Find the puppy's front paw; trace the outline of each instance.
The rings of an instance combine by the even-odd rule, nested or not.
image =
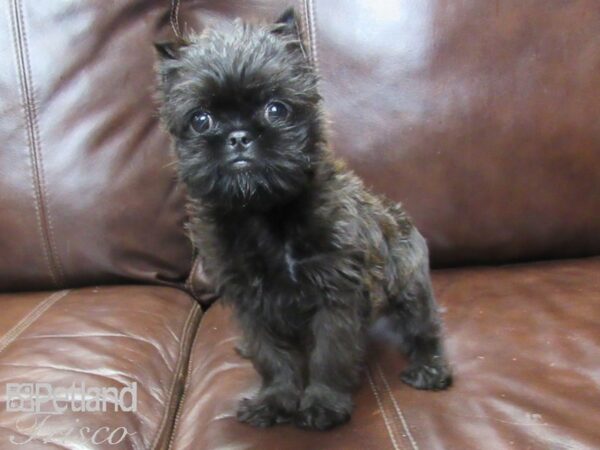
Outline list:
[[[451,386],[452,382],[452,375],[448,366],[444,364],[422,364],[420,365],[409,366],[400,376],[402,381],[411,386],[417,389],[430,390],[444,390]]]
[[[299,397],[299,392],[294,389],[268,389],[261,392],[254,398],[246,398],[241,400],[238,406],[237,415],[237,419],[242,422],[258,427],[268,427],[277,424],[289,422],[297,410]]]
[[[263,398],[257,398],[253,399],[249,398],[245,398],[240,401],[237,412],[237,419],[240,421],[256,427],[268,427],[286,421],[274,405]]]
[[[344,423],[350,419],[353,406],[350,394],[341,393],[324,387],[313,389],[309,387],[301,401],[300,407],[296,416],[295,421],[296,425],[302,428],[307,428],[319,430],[327,430]]]

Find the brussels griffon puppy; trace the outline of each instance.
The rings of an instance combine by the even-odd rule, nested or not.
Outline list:
[[[441,343],[441,324],[430,281],[426,242],[401,206],[369,193],[359,179],[332,156],[327,143],[315,71],[306,57],[293,10],[288,10],[273,24],[250,24],[238,21],[212,28],[174,43],[157,44],[161,119],[174,139],[180,177],[188,187],[192,238],[202,257],[206,273],[225,302],[232,303],[243,332],[243,350],[263,379],[257,396],[240,401],[237,419],[259,427],[288,422],[314,429],[327,429],[349,420],[353,406],[350,392],[358,384],[364,363],[367,329],[374,319],[384,314],[410,360],[401,380],[415,388],[438,390],[451,385],[451,376]]]

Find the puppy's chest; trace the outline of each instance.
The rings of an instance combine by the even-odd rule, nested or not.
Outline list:
[[[248,225],[233,239],[228,240],[230,244],[227,249],[225,257],[228,268],[228,278],[233,277],[240,286],[246,289],[246,294],[253,292],[257,295],[274,294],[285,292],[288,296],[295,297],[306,295],[311,288],[306,276],[308,270],[312,270],[319,255],[323,251],[319,246],[307,233],[294,229],[288,229],[260,222]]]
[[[263,288],[279,288],[290,287],[299,283],[303,269],[303,261],[308,257],[309,251],[306,245],[301,243],[292,237],[280,239],[269,236],[247,236],[244,240],[238,243],[237,249],[233,248],[230,250],[231,260],[231,269],[238,274],[243,274],[246,282],[250,284],[260,283]]]

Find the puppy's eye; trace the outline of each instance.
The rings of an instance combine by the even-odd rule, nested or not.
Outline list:
[[[201,110],[193,113],[191,117],[191,126],[196,132],[200,133],[204,133],[208,131],[212,128],[213,124],[213,120],[210,114],[205,111]]]
[[[265,117],[267,121],[271,123],[281,121],[287,119],[290,113],[290,109],[287,105],[282,102],[278,101],[272,101],[267,104],[265,111]]]

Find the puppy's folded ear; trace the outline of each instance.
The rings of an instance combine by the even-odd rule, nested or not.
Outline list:
[[[161,60],[173,60],[179,58],[181,49],[187,45],[186,41],[180,40],[176,41],[170,42],[155,42],[154,45],[157,54]]]
[[[274,34],[290,35],[299,36],[299,29],[298,25],[295,11],[293,7],[289,7],[291,8],[286,9],[282,15],[275,21],[275,25],[273,29]]]
[[[159,77],[159,90],[165,92],[169,91],[177,77],[179,70],[181,54],[181,50],[186,46],[190,44],[183,39],[179,39],[171,42],[155,42],[154,46],[157,56],[156,70]]]
[[[287,48],[292,51],[298,51],[302,53],[304,59],[308,60],[308,56],[305,48],[296,14],[294,8],[290,7],[284,11],[284,12],[275,22],[271,30],[273,34],[280,36],[287,41]]]

